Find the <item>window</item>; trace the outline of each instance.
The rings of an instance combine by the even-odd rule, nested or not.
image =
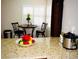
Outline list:
[[[33,18],[33,8],[31,7],[26,7],[28,6],[24,7],[26,6],[23,7],[22,16],[22,23],[25,24],[27,23],[26,19],[28,12],[31,16],[31,21]]]
[[[24,6],[23,9],[23,18],[22,16],[23,23],[26,23],[27,22],[26,19],[28,12],[31,16],[31,20],[32,24],[34,24],[40,26],[41,26],[42,22],[46,21],[45,20],[45,15],[46,17],[45,12],[45,8],[41,6],[39,7],[30,7]],[[39,23],[40,23],[40,24],[39,25]]]

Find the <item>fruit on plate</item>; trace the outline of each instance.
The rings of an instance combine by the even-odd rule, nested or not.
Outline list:
[[[23,44],[23,40],[19,40],[18,44]]]
[[[29,44],[28,40],[27,42],[23,42],[24,45]]]
[[[18,43],[21,45],[23,45],[23,42]]]
[[[25,35],[19,40],[18,44],[22,45],[26,45],[24,46],[28,45],[32,45],[33,42],[34,44],[35,40],[33,40],[31,36],[27,35]]]

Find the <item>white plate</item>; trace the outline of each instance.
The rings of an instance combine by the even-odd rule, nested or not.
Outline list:
[[[23,39],[21,38],[19,39],[17,39],[16,42],[17,45],[20,46],[25,47],[33,45],[31,44],[24,45],[23,42],[20,42],[20,45],[19,42],[19,41]]]

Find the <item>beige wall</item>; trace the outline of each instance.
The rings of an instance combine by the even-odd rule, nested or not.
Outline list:
[[[19,0],[2,0],[1,3],[1,32],[3,32],[3,30],[8,29],[12,29],[11,23],[16,21],[21,22],[21,15],[22,17],[21,12],[21,1]]]
[[[77,34],[78,34],[78,0],[64,0],[64,4],[63,17],[62,28],[62,32],[69,32],[69,31],[74,33]]]

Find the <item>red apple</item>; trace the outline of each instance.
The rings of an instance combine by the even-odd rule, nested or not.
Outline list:
[[[29,44],[29,42],[23,42],[24,46],[25,45]]]

